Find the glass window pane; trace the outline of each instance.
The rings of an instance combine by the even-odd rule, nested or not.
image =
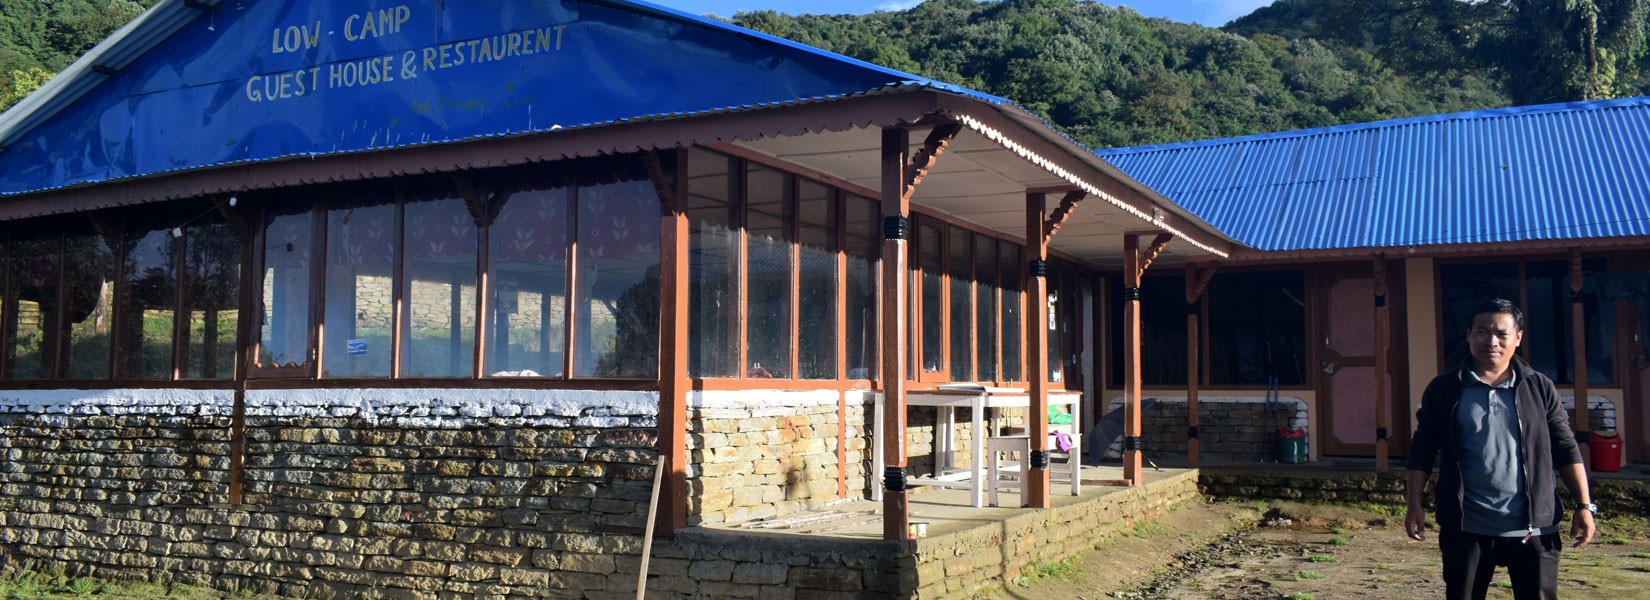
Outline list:
[[[881,236],[879,207],[876,201],[849,195],[845,201],[847,271],[845,279],[847,303],[845,309],[847,354],[846,359],[848,379],[867,380],[879,377],[879,321],[878,317],[880,276],[879,261]]]
[[[801,180],[799,184],[798,208],[799,212],[800,290],[799,312],[798,377],[805,379],[835,379],[837,375],[836,355],[837,343],[837,257],[835,251],[837,205],[831,189],[812,180]]]
[[[258,348],[254,364],[259,367],[296,366],[308,365],[310,360],[311,337],[310,309],[312,300],[311,287],[311,262],[314,240],[314,215],[310,210],[296,211],[271,211],[265,218],[262,270],[259,293],[260,311]]]
[[[1000,317],[1002,339],[1001,352],[1003,381],[1024,381],[1022,348],[1025,335],[1022,327],[1023,315],[1021,304],[1024,288],[1020,244],[1002,243],[999,247],[999,269],[1001,286]]]
[[[944,343],[944,312],[943,305],[945,301],[943,279],[944,254],[942,245],[943,235],[939,227],[926,222],[919,225],[918,244],[918,263],[921,273],[921,284],[920,319],[912,319],[913,324],[920,324],[922,344],[922,372],[940,372],[944,367],[945,350]]]
[[[562,376],[564,366],[567,237],[569,208],[568,188],[553,181],[507,194],[489,230],[491,299],[489,322],[491,329],[485,371],[492,376]]]
[[[404,206],[405,238],[402,297],[405,311],[401,326],[400,377],[470,377],[473,373],[475,342],[477,247],[477,228],[463,200],[450,191],[432,199],[409,200]]]
[[[1141,382],[1146,385],[1185,385],[1187,372],[1186,351],[1186,327],[1184,274],[1145,277],[1142,281],[1140,306]],[[1123,385],[1124,355],[1124,316],[1123,281],[1112,277],[1108,291],[1111,301],[1112,336],[1110,341],[1113,385]]]
[[[971,330],[973,322],[972,253],[971,245],[972,233],[959,227],[950,227],[949,232],[948,271],[949,277],[949,316],[950,378],[954,381],[968,381],[973,379],[972,359],[973,341]]]
[[[65,239],[65,266],[64,290],[70,324],[70,350],[68,355],[67,378],[81,380],[110,378],[114,292],[117,267],[116,257],[103,236],[88,232],[67,235]]]
[[[791,330],[791,284],[792,261],[790,237],[788,231],[794,207],[791,175],[753,164],[746,173],[748,186],[746,218],[748,269],[746,376],[754,378],[790,378],[790,351],[793,346]]]
[[[688,210],[690,245],[688,372],[690,377],[735,377],[738,373],[737,327],[738,323],[738,263],[740,239],[731,217],[733,205],[738,197],[738,177],[730,177],[738,165],[731,158],[695,148],[689,157]]]
[[[1306,365],[1306,311],[1299,299],[1304,299],[1304,273],[1298,271],[1216,273],[1205,292],[1208,298],[1208,321],[1204,328],[1208,333],[1208,348],[1213,349],[1208,357],[1209,381],[1211,385],[1266,385],[1274,375],[1279,385],[1303,385],[1307,382]],[[1184,371],[1186,362],[1182,359],[1175,364]],[[1183,340],[1179,351],[1182,356],[1185,352]],[[1179,289],[1183,292],[1184,280],[1182,276]]]
[[[582,377],[657,378],[658,368],[659,292],[659,197],[637,161],[627,161],[624,172],[613,174],[609,180],[581,182],[578,190],[577,245],[579,249],[575,296],[575,375]]]
[[[14,323],[15,338],[7,349],[11,363],[10,378],[23,380],[52,378],[53,356],[57,353],[58,334],[57,319],[60,240],[54,235],[47,238],[15,240],[10,246],[9,251],[12,262],[15,299],[8,303]]]
[[[121,377],[136,379],[170,379],[172,375],[174,316],[178,298],[177,279],[177,241],[170,227],[137,231],[127,234],[124,267],[125,291],[120,303],[121,323],[120,350],[125,359],[121,367]]]
[[[206,215],[184,229],[185,251],[184,311],[189,317],[188,338],[183,342],[181,372],[182,379],[229,379],[235,375],[235,354],[240,291],[241,243],[233,229],[216,215]]]
[[[1523,307],[1526,313],[1526,326],[1522,344],[1525,348],[1524,354],[1535,368],[1561,384],[1573,384],[1577,380],[1574,363],[1572,302],[1570,296],[1570,263],[1566,261],[1528,262],[1525,267],[1525,288],[1528,306]],[[1589,385],[1608,384],[1612,382],[1615,315],[1614,302],[1599,302],[1596,285],[1584,286],[1581,297],[1586,328],[1586,353]],[[1583,272],[1596,273],[1605,270],[1603,261],[1589,260],[1583,263]]]
[[[390,337],[393,299],[392,281],[396,246],[396,212],[394,204],[361,202],[338,204],[327,211],[327,254],[323,335],[323,374],[327,377],[389,377],[391,363]]]
[[[998,313],[996,302],[997,293],[995,282],[998,276],[996,249],[997,243],[995,239],[982,235],[975,235],[974,263],[977,280],[975,284],[975,310],[976,358],[977,380],[984,382],[996,381],[998,377],[996,350],[996,320]]]

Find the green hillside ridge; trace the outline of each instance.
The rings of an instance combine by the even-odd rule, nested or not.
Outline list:
[[[1281,0],[1218,29],[1145,17],[1130,9],[1079,0],[930,0],[910,10],[862,15],[785,15],[770,11],[739,13],[733,23],[857,58],[1006,97],[1039,114],[1082,143],[1099,148],[1225,137],[1512,105],[1643,94],[1644,31],[1650,0]],[[156,0],[5,0],[0,3],[0,106],[9,106]]]

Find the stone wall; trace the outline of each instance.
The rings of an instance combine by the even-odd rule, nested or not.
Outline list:
[[[834,390],[806,391],[745,391],[695,392],[690,395],[688,452],[692,466],[689,471],[690,525],[731,523],[788,515],[839,501],[839,484],[845,485],[848,497],[863,498],[868,484],[868,456],[866,452],[866,398],[863,392],[847,392],[854,401],[838,404],[843,394]],[[838,447],[846,450],[839,465]],[[838,431],[845,431],[845,441],[838,438]],[[846,410],[846,424],[840,416]]]
[[[636,565],[653,475],[657,399],[655,393],[506,390],[317,390],[248,392],[244,506],[228,506],[231,392],[172,390],[6,392],[0,400],[0,490],[0,556],[46,569],[128,580],[166,580],[318,598],[408,598],[582,595],[581,590],[633,589],[635,568],[620,574],[626,553]]]
[[[1616,409],[1614,404],[1608,397],[1589,395],[1588,402],[1590,431],[1594,432],[1605,431],[1616,431],[1617,426]],[[1574,395],[1561,395],[1561,399],[1570,417],[1572,426],[1575,422]]]
[[[1200,456],[1207,461],[1232,461],[1249,462],[1278,460],[1278,428],[1310,430],[1308,405],[1298,397],[1281,397],[1269,406],[1262,397],[1205,396],[1199,398],[1199,432]],[[1142,413],[1142,432],[1146,458],[1176,458],[1188,456],[1188,406],[1185,397],[1153,397],[1157,400]],[[1121,439],[1110,446],[1104,457],[1114,459],[1120,457]],[[1121,406],[1122,398],[1111,399],[1109,411]]]

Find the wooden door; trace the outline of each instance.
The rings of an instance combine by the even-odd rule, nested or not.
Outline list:
[[[1321,454],[1328,456],[1374,457],[1378,426],[1375,396],[1375,283],[1369,266],[1348,267],[1325,271],[1319,281],[1319,357],[1318,398]],[[1389,450],[1393,456],[1401,456],[1407,446],[1408,423],[1406,394],[1398,387],[1403,383],[1402,371],[1393,358],[1392,348],[1402,348],[1402,316],[1394,300],[1401,298],[1402,273],[1388,268],[1388,346],[1387,401]]]

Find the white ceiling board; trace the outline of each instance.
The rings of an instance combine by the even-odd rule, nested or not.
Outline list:
[[[913,195],[912,202],[923,210],[1016,237],[1025,236],[1024,196],[1026,189],[1062,187],[1070,183],[966,128],[949,144],[946,152],[938,158]],[[881,188],[880,129],[855,129],[736,142],[741,147],[873,190]],[[1053,248],[1093,264],[1110,267],[1121,266],[1124,232],[1152,229],[1150,224],[1102,199],[1090,196],[1080,203],[1053,240]],[[1166,247],[1162,260],[1179,260],[1202,253],[1186,242],[1178,240]],[[912,134],[912,155],[921,149],[923,134]],[[1059,195],[1049,194],[1050,213],[1058,206]]]

